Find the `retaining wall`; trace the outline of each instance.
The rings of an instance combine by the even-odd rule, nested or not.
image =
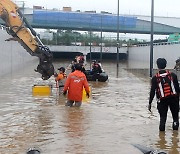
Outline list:
[[[9,35],[8,35],[6,31],[1,29],[0,30],[0,76],[2,76],[8,73],[12,73],[24,67],[27,67],[27,63],[31,61],[37,61],[39,60],[35,57],[33,57],[16,41],[4,41],[7,39],[13,37]]]

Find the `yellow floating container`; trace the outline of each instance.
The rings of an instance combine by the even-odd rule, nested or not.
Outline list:
[[[52,92],[52,86],[50,85],[34,85],[32,88],[32,92],[33,96],[50,96]]]
[[[86,92],[84,87],[83,89],[82,96],[82,102],[85,103],[89,102],[91,95],[91,87],[89,86],[90,93],[90,97],[89,98],[86,96]]]

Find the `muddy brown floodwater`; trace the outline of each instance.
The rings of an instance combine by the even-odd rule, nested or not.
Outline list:
[[[66,98],[62,96],[58,96],[53,76],[49,81],[42,81],[39,74],[33,71],[35,65],[19,70],[16,73],[7,75],[0,79],[0,154],[25,154],[28,148],[32,147],[36,147],[40,149],[42,154],[111,154],[142,154],[139,150],[135,148],[132,144],[137,144],[165,151],[170,154],[180,154],[179,132],[171,130],[172,118],[169,111],[165,133],[159,133],[158,127],[159,123],[159,116],[156,109],[156,103],[154,99],[152,109],[153,113],[149,113],[147,109],[149,90],[149,77],[134,74],[126,70],[127,66],[126,62],[120,62],[119,66],[118,77],[117,76],[116,63],[112,61],[102,62],[104,69],[109,76],[109,81],[104,83],[98,82],[89,82],[92,90],[92,95],[91,99],[79,108],[71,107],[73,108],[65,107],[64,105]],[[40,83],[53,84],[52,95],[49,97],[32,97],[32,85]],[[70,61],[56,61],[54,64],[56,68],[63,66],[67,67]]]

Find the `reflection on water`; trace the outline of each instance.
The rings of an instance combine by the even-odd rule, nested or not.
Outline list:
[[[167,131],[163,134],[159,134],[158,126],[159,124],[159,116],[156,109],[156,103],[154,99],[152,108],[153,114],[149,113],[147,109],[149,90],[149,77],[138,75],[138,70],[135,74],[125,68],[129,66],[124,62],[120,62],[117,78],[117,71],[116,62],[108,61],[102,63],[104,69],[109,76],[109,80],[105,83],[101,82],[89,82],[92,89],[92,97],[89,101],[89,103],[83,103],[80,108],[72,107],[72,108],[64,106],[66,99],[63,95],[59,96],[53,77],[47,82],[53,86],[51,97],[32,97],[32,86],[38,82],[45,82],[40,79],[40,75],[32,71],[34,67],[29,66],[26,70],[22,70],[11,76],[7,76],[0,79],[0,124],[0,154],[24,154],[27,149],[31,147],[36,147],[40,148],[43,154],[77,153],[100,154],[105,153],[138,154],[142,153],[139,150],[132,146],[132,144],[138,144],[156,149],[161,149],[170,153],[175,154],[180,152],[179,133],[171,130],[171,123],[167,121]],[[54,63],[56,69],[62,66],[67,67],[70,61],[58,61]],[[171,115],[167,115],[170,122],[172,120]],[[88,69],[89,64],[85,65]]]
[[[178,143],[179,145],[179,140],[178,131],[173,131],[168,134],[165,132],[159,132],[159,138],[156,144],[154,144],[158,147],[157,148],[166,150],[169,154],[179,154],[178,147],[179,149]]]
[[[73,153],[83,153],[85,149],[84,146],[83,135],[84,137],[87,127],[86,129],[85,125],[87,122],[87,120],[84,114],[84,113],[83,109],[81,109],[74,107],[76,108],[70,108],[66,109],[65,116],[66,121],[67,121],[66,129],[66,134],[69,141],[69,147],[70,145],[68,152]]]

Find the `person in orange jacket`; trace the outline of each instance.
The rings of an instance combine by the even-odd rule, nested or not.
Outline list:
[[[58,67],[59,73],[57,74],[55,74],[55,80],[57,84],[58,85],[56,85],[58,89],[59,87],[59,94],[62,94],[65,82],[65,81],[67,77],[65,72],[65,68],[64,67],[60,67],[59,69]]]
[[[87,94],[87,97],[89,97],[89,87],[85,74],[81,71],[82,69],[82,65],[80,64],[75,64],[75,71],[69,74],[69,75],[65,83],[63,94],[66,95],[68,90],[68,100],[66,104],[66,106],[68,106],[72,107],[75,102],[75,107],[80,107],[82,103],[82,97],[83,87],[84,87]]]

